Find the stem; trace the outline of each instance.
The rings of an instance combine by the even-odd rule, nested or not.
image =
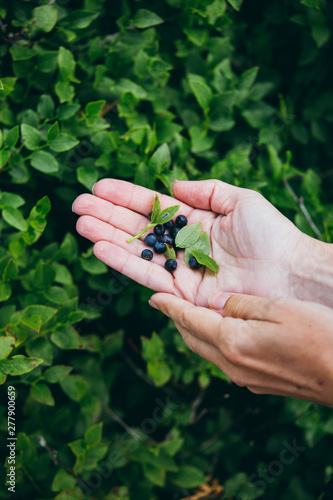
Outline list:
[[[155,226],[157,224],[150,223],[142,232],[135,236],[128,239],[127,240],[128,243],[138,238],[142,237],[147,230]]]
[[[303,196],[299,198],[287,180],[284,177],[283,181],[284,185],[291,195],[296,203],[297,203],[301,211],[312,229],[318,238],[321,239],[322,235],[322,233],[321,233],[312,219],[305,205],[304,206],[304,201]]]

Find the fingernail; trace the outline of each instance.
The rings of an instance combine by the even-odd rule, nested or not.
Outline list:
[[[210,297],[209,302],[210,307],[214,309],[219,310],[223,309],[227,301],[232,295],[218,292]]]
[[[94,194],[94,188],[97,183],[97,182],[93,184],[92,189],[92,194]]]
[[[156,303],[151,300],[148,301],[148,302],[150,306],[158,310],[159,310],[158,305],[157,307]]]
[[[73,201],[71,208],[72,212],[74,212],[73,205],[74,207],[74,203]]]

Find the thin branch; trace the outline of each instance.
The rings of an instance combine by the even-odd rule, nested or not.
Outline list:
[[[103,408],[103,409],[109,416],[126,430],[134,439],[139,440],[141,439],[141,436],[133,429],[129,426],[112,410],[103,402],[101,400],[101,404]]]
[[[45,448],[49,454],[50,457],[54,464],[59,466],[64,469],[64,470],[78,481],[82,483],[83,483],[82,479],[78,476],[75,473],[73,469],[67,466],[62,462],[58,459],[58,450],[53,450],[47,443],[45,439],[42,435],[37,435],[37,439],[41,447]]]
[[[310,226],[316,235],[319,239],[322,237],[322,234],[312,219],[305,205],[304,206],[304,201],[303,197],[298,197],[297,195],[289,183],[285,178],[283,178],[283,182],[285,187],[289,192],[293,198],[294,200],[300,208],[300,209]]]
[[[191,405],[190,425],[195,423],[209,410],[205,409],[197,416],[197,412],[196,414],[198,408],[202,402],[206,393],[206,389],[200,391],[198,395],[193,401]]]

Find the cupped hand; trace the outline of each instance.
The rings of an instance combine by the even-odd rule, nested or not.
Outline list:
[[[200,306],[208,307],[208,297],[218,291],[253,294],[267,297],[284,296],[293,296],[290,280],[293,262],[297,257],[299,245],[303,235],[296,227],[257,192],[233,186],[217,180],[197,181],[176,181],[173,190],[175,198],[160,194],[161,209],[180,202],[181,207],[178,213],[186,215],[189,224],[202,222],[202,230],[209,234],[211,245],[211,256],[220,266],[217,276],[204,266],[198,270],[192,270],[184,263],[183,252],[179,252],[177,257],[178,267],[172,274],[164,269],[165,255],[155,255],[151,262],[141,259],[141,253],[145,246],[143,237],[130,243],[126,240],[142,231],[148,223],[147,215],[151,210],[155,192],[122,180],[104,179],[95,184],[94,195],[82,194],[73,202],[73,211],[81,216],[77,223],[77,231],[94,243],[94,254],[103,262],[154,291],[171,293]]]
[[[271,394],[297,398],[333,407],[333,369],[332,365],[333,351],[333,310],[320,304],[292,299],[270,299],[246,295],[214,294],[209,301],[212,309],[196,306],[171,294],[157,293],[151,297],[150,304],[172,319],[188,347],[196,353],[216,365],[237,385],[246,387],[255,394]]]

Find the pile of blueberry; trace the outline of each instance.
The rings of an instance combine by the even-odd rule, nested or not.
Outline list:
[[[178,249],[176,246],[175,241],[176,236],[180,229],[186,226],[188,222],[186,216],[182,215],[176,216],[175,223],[172,219],[163,224],[157,224],[154,228],[154,232],[147,235],[144,241],[147,246],[152,247],[155,253],[160,254],[164,254],[171,246],[176,253]],[[177,262],[175,258],[168,258],[164,265],[165,269],[171,272],[177,268]],[[141,257],[146,260],[150,261],[153,257],[153,253],[149,248],[142,251]],[[193,255],[189,262],[189,266],[194,269],[200,268],[201,266]],[[152,211],[147,217],[151,220]],[[169,234],[166,233],[168,229]]]

